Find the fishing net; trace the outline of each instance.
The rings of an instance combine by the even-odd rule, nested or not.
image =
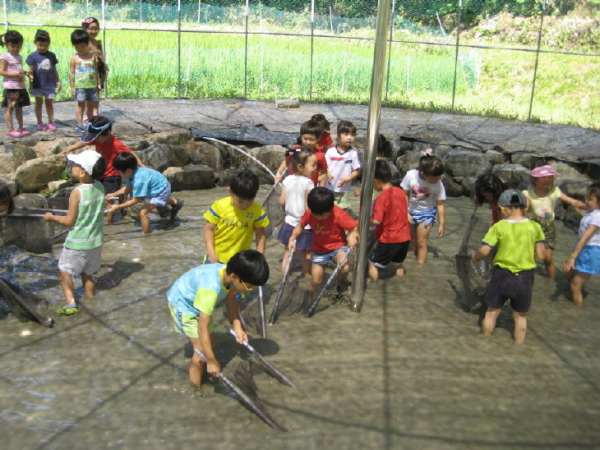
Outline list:
[[[278,203],[281,193],[281,185],[277,184],[270,189],[261,203],[269,218],[270,224],[266,227],[265,231],[267,238],[276,238],[285,218],[285,212]]]
[[[0,296],[8,307],[21,322],[35,322],[45,327],[52,327],[54,323],[53,319],[45,315],[43,311],[48,307],[47,302],[39,297],[26,291],[17,285],[0,277]]]
[[[492,263],[493,259],[493,252],[485,258],[476,262],[471,261],[471,255],[480,248],[482,240],[489,228],[489,217],[485,219],[478,217],[474,209],[466,229],[464,237],[458,252],[455,256],[457,274],[462,286],[462,302],[466,310],[473,311],[480,309],[484,304],[484,300],[486,288],[491,276],[493,267]]]

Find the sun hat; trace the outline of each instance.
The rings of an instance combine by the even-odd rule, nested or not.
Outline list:
[[[498,206],[509,207],[519,207],[517,206],[526,207],[527,205],[527,201],[525,197],[522,192],[515,189],[508,189],[502,193],[498,201]]]
[[[542,165],[544,166],[537,167],[531,171],[531,176],[534,177],[541,177],[552,176],[561,175],[550,165]]]
[[[85,132],[81,138],[80,141],[88,144],[92,142],[102,133],[108,129],[113,124],[109,121],[101,127],[94,127],[91,122],[88,122]]]
[[[86,150],[82,152],[77,154],[67,154],[66,156],[68,160],[78,165],[84,169],[86,173],[88,173],[91,177],[95,165],[102,156],[94,150]]]

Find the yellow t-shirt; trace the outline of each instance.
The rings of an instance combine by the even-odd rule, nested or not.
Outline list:
[[[218,258],[221,263],[227,263],[231,257],[240,251],[250,249],[252,244],[254,229],[268,226],[270,222],[264,209],[258,204],[254,202],[247,210],[241,210],[233,205],[230,196],[218,200],[212,204],[210,208],[205,212],[204,217],[210,223],[216,225],[214,246]]]
[[[531,205],[528,211],[528,217],[537,222],[543,227],[547,226],[554,222],[555,216],[554,212],[556,204],[562,193],[558,187],[553,187],[546,197],[538,197],[535,193],[532,188],[522,191],[523,194],[530,199]]]

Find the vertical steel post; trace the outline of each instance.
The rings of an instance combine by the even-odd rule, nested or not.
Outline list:
[[[6,0],[3,0],[4,17],[5,21],[5,31],[6,33],[9,29],[8,13],[7,9]]]
[[[459,45],[459,39],[462,17],[461,19],[462,7],[462,0],[459,0],[458,20],[456,33],[455,56],[454,78],[453,83],[452,99],[452,103],[451,107],[452,113],[454,113],[455,103],[455,97],[457,82],[458,65]]]
[[[313,87],[313,72],[314,50],[314,14],[315,0],[311,0],[311,16],[310,23],[311,35],[310,66],[310,75],[309,96],[309,100],[312,101]]]
[[[198,0],[198,20],[197,18],[198,23],[200,23],[201,17],[201,0]]]
[[[390,32],[388,53],[387,60],[388,61],[387,68],[386,85],[385,104],[386,106],[388,101],[389,83],[391,64],[392,45],[394,30],[394,14],[395,10],[396,0],[393,0],[392,5],[392,9],[390,17]]]
[[[351,308],[355,313],[361,311],[364,294],[366,267],[367,261],[368,241],[374,174],[383,88],[383,79],[385,72],[386,50],[386,41],[390,20],[391,0],[378,0],[376,35],[374,50],[374,56],[371,85],[370,102],[368,114],[367,145],[365,156],[365,163],[363,168],[359,220],[359,241],[352,293],[353,304]]]
[[[546,0],[541,0],[541,18],[538,39],[534,71],[532,85],[530,102],[528,116],[527,120],[529,121],[531,120],[532,108],[534,97],[538,66],[541,44],[543,26],[543,22],[545,9]]]
[[[143,16],[143,5],[142,0],[140,0],[139,3],[139,23],[141,24],[143,20],[142,18]]]
[[[249,0],[246,0],[246,4],[245,27],[245,50],[244,73],[244,98],[247,98],[248,76],[248,44],[249,34],[248,36],[249,28]]]
[[[177,6],[178,26],[178,30],[177,34],[178,40],[177,50],[178,72],[178,98],[181,98],[181,0],[178,0]]]
[[[105,60],[108,65],[109,60],[108,57],[109,48],[106,39],[106,9],[105,0],[102,0],[101,5],[102,27],[102,31],[103,41],[105,44],[104,48],[106,49],[106,54],[104,54]],[[104,99],[108,98],[108,77],[106,77],[104,88]]]

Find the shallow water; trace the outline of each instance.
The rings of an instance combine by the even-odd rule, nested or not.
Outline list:
[[[177,278],[199,263],[204,254],[202,213],[213,201],[226,194],[224,189],[178,193],[187,203],[174,227],[157,218],[154,234],[143,237],[139,225],[126,220],[107,226],[97,298],[82,300],[83,312],[75,317],[58,318],[54,329],[18,322],[12,314],[0,322],[0,430],[4,439],[3,448],[239,448],[255,449],[388,448],[599,448],[600,432],[599,281],[596,276],[586,285],[587,297],[580,309],[568,301],[568,286],[563,277],[552,283],[538,270],[526,344],[516,346],[511,339],[512,318],[508,310],[501,316],[499,327],[492,338],[479,335],[479,316],[461,310],[454,287],[459,288],[453,262],[473,206],[465,199],[450,199],[447,204],[447,236],[431,239],[432,254],[425,268],[416,267],[412,254],[407,258],[407,277],[393,278],[366,292],[362,312],[357,315],[339,303],[306,319],[300,315],[281,317],[268,331],[268,340],[255,340],[256,347],[302,390],[291,390],[258,369],[254,377],[261,399],[274,419],[290,430],[286,433],[271,429],[222,388],[209,381],[199,390],[190,386],[187,377],[186,339],[174,332],[164,293]],[[0,250],[0,265],[23,286],[33,289],[55,308],[64,302],[55,267],[62,247],[56,246],[51,256]],[[215,311],[219,359],[225,364],[245,354],[225,331],[221,307]],[[283,246],[271,238],[267,253],[273,275],[264,291],[269,315],[281,275],[279,269]],[[555,261],[562,264],[577,237],[558,222]],[[491,216],[489,210],[481,210],[482,217]]]

